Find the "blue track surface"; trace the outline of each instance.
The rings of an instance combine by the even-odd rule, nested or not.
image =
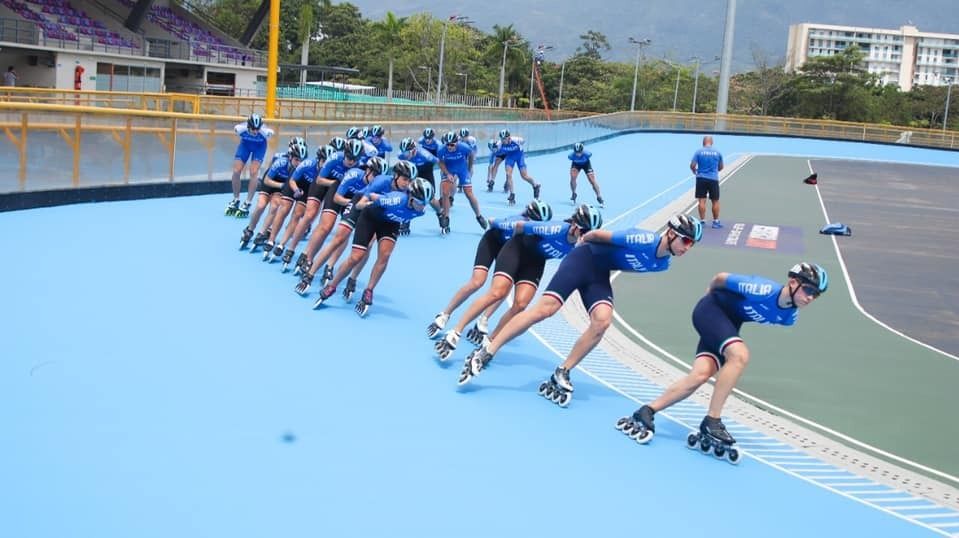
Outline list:
[[[463,349],[444,367],[435,362],[423,329],[469,272],[479,231],[462,196],[457,197],[451,236],[440,238],[432,216],[413,222],[413,236],[401,239],[366,320],[362,320],[337,296],[319,313],[293,291],[295,279],[237,248],[242,222],[221,216],[226,196],[79,205],[0,214],[2,277],[8,284],[0,326],[7,336],[0,368],[0,536],[85,536],[114,537],[338,535],[540,535],[546,529],[566,535],[654,535],[716,532],[746,537],[823,535],[934,536],[933,531],[800,480],[749,458],[737,468],[684,449],[684,428],[666,422],[653,444],[641,448],[611,427],[636,404],[582,374],[574,373],[575,397],[569,409],[559,409],[534,393],[560,359],[527,334],[497,355],[497,364],[462,392],[455,387]],[[656,134],[623,137],[590,146],[607,202],[607,221],[644,202],[688,175],[687,162],[700,137]],[[728,155],[765,152],[957,164],[957,154],[905,148],[763,138],[717,137],[717,147]],[[544,196],[561,216],[569,210],[566,153],[529,159],[530,172],[544,184]],[[692,185],[688,181],[621,220],[617,227],[640,221]],[[510,214],[501,194],[478,194],[487,217]],[[593,200],[587,182],[580,176],[580,201]],[[527,200],[530,189],[516,177],[519,200]]]

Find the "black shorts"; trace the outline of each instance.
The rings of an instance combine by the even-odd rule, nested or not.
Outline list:
[[[282,187],[278,188],[270,187],[265,184],[265,178],[260,180],[257,191],[271,197],[274,193],[279,193],[282,191]]]
[[[434,193],[436,187],[435,183],[434,170],[435,165],[430,164],[422,167],[418,167],[418,177],[422,178],[429,182],[434,188]]]
[[[398,237],[400,224],[398,222],[387,220],[383,211],[381,208],[371,208],[368,210],[364,210],[360,215],[355,227],[353,238],[353,247],[366,250],[372,239],[396,241]]]
[[[697,177],[696,179],[695,198],[700,199],[706,198],[708,194],[709,200],[718,201],[720,198],[720,190],[719,181]]]
[[[712,359],[717,364],[717,368],[721,368],[725,362],[724,351],[730,344],[743,341],[739,335],[742,322],[732,316],[723,309],[717,299],[717,293],[729,293],[720,291],[713,291],[703,297],[696,305],[692,314],[692,323],[700,338],[697,346],[696,357],[705,356]]]
[[[474,269],[482,269],[489,270],[498,255],[501,251],[505,243],[502,239],[502,230],[490,228],[484,233],[477,247],[476,254],[474,260]]]
[[[334,198],[340,184],[340,180],[335,180],[334,183],[327,188],[323,201],[323,212],[331,211],[338,216],[342,211],[343,207],[335,203]]]
[[[310,186],[307,195],[307,199],[312,199],[318,202],[322,203],[324,200],[329,189],[329,186],[319,184],[318,182],[313,182]]]
[[[590,160],[585,161],[587,162],[581,163],[575,163],[575,162],[571,164],[571,170],[578,170],[583,171],[588,174],[594,172],[593,168],[592,168]]]
[[[495,265],[496,269],[494,275],[505,276],[515,285],[525,282],[537,288],[542,277],[546,260],[536,248],[538,241],[537,236],[523,235],[516,235],[504,244],[496,259]]]
[[[307,196],[307,194],[312,185],[309,181],[303,179],[296,181],[297,188],[303,192],[299,198],[295,198],[293,190],[289,187],[289,181],[285,182],[280,192],[282,197],[292,201],[294,200],[298,202],[305,203]]]
[[[583,244],[573,249],[561,262],[545,291],[544,296],[548,295],[556,299],[562,304],[574,291],[578,290],[587,312],[591,312],[595,307],[601,304],[613,305],[613,294],[610,279],[610,268],[596,264],[593,252],[588,244]]]

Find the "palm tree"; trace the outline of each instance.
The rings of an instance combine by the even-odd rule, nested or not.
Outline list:
[[[493,25],[493,43],[490,51],[496,51],[496,56],[503,55],[501,67],[504,71],[507,88],[513,86],[512,82],[525,79],[525,67],[521,67],[525,64],[524,50],[528,47],[528,43],[514,28],[512,24],[505,26]]]
[[[307,68],[309,61],[309,48],[312,41],[315,25],[313,8],[311,3],[307,2],[302,5],[300,9],[298,21],[299,24],[298,29],[299,38],[301,42],[301,64],[304,68],[301,72],[300,83],[305,85],[307,77]]]
[[[395,49],[401,42],[400,35],[407,23],[407,18],[397,18],[394,13],[388,11],[382,21],[374,23],[375,32],[387,53],[389,63],[388,68],[388,78],[387,101],[391,103],[393,92],[393,73],[395,53]]]

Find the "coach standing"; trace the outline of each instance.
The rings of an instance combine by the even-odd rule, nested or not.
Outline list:
[[[713,143],[713,137],[708,135],[703,138],[702,147],[695,152],[690,163],[690,168],[696,179],[695,196],[698,203],[698,211],[700,220],[705,221],[706,209],[706,200],[707,194],[712,203],[712,228],[721,228],[722,224],[719,219],[720,207],[719,201],[720,197],[719,172],[723,170],[724,166],[722,154],[712,147]]]

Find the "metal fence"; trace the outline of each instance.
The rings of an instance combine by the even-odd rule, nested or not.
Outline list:
[[[236,142],[232,127],[244,118],[247,110],[235,111],[236,99],[222,100],[226,115],[204,115],[162,112],[153,109],[125,110],[98,107],[0,101],[0,127],[4,135],[0,147],[0,193],[144,183],[207,181],[229,179]],[[447,107],[413,107],[423,111],[422,117],[395,120],[382,114],[382,107],[328,103],[315,114],[332,120],[279,119],[268,122],[277,132],[271,143],[273,148],[282,147],[291,135],[305,136],[311,147],[327,142],[332,136],[342,136],[348,127],[368,120],[383,124],[391,141],[407,136],[417,136],[427,124],[440,132],[468,126],[480,141],[492,137],[504,126],[526,138],[528,151],[544,151],[636,130],[734,132],[891,143],[902,140],[905,130],[886,126],[764,117],[638,112],[626,112],[546,122],[524,118],[492,118],[487,109],[476,109],[476,118],[438,117]],[[959,143],[954,132],[910,130],[910,145],[959,149]],[[173,102],[142,102],[138,104],[166,106]],[[486,151],[485,144],[480,144],[481,158]],[[205,106],[217,108],[205,99]]]

